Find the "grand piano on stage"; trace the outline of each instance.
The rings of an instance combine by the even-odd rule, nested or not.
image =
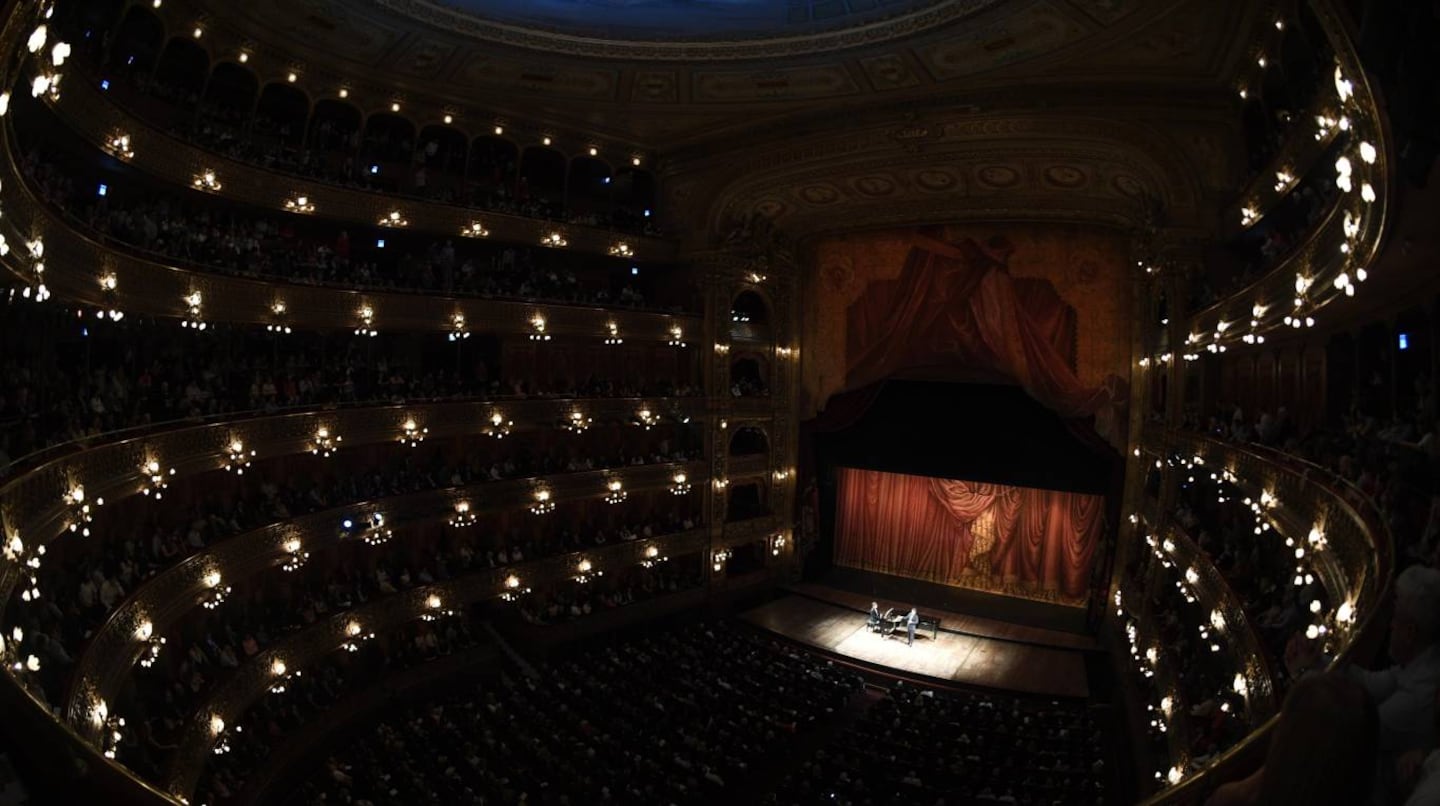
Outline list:
[[[883,637],[889,637],[898,633],[902,635],[906,634],[905,625],[907,613],[896,613],[893,608],[888,610],[882,618],[880,624],[880,632]],[[932,631],[932,640],[937,639],[941,621],[939,617],[918,612],[917,634],[926,629]]]

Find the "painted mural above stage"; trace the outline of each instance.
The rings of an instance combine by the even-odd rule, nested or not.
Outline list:
[[[973,590],[1073,606],[1088,604],[1091,574],[1104,523],[1104,500],[1102,496],[841,467],[837,470],[836,517],[834,560],[836,565],[934,582]]]
[[[1122,444],[1127,390],[1130,295],[1123,239],[1117,235],[1052,225],[994,225],[853,234],[820,242],[807,284],[812,303],[805,308],[802,402],[806,416],[821,410],[832,395],[893,377],[959,381],[988,380],[1019,385],[1035,399],[1066,418],[1095,416],[1097,430],[1114,444]]]

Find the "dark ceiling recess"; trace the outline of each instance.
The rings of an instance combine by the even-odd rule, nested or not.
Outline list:
[[[919,475],[994,482],[1021,486],[1099,494],[1113,494],[1120,455],[1089,432],[1089,424],[1069,423],[1028,396],[1020,387],[995,384],[888,381],[864,415],[849,429],[815,435],[816,458],[823,475],[838,465]]]

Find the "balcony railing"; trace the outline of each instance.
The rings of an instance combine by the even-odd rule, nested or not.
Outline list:
[[[1389,594],[1393,569],[1393,547],[1390,535],[1374,504],[1349,485],[1325,471],[1274,452],[1239,446],[1191,434],[1167,433],[1152,425],[1143,434],[1145,452],[1203,461],[1203,467],[1226,470],[1236,486],[1257,500],[1265,492],[1278,502],[1266,513],[1279,534],[1308,549],[1300,560],[1324,589],[1331,609],[1311,614],[1312,624],[1326,628],[1321,637],[1334,667],[1349,661],[1359,647],[1371,645],[1380,625],[1376,618]],[[1247,774],[1261,754],[1277,717],[1272,717],[1204,768],[1152,797],[1146,804],[1200,804],[1219,783]]]
[[[617,239],[625,241],[638,261],[672,261],[677,254],[675,242],[631,234],[617,234],[600,228],[547,221],[455,205],[346,188],[334,184],[278,173],[207,151],[156,128],[117,106],[111,97],[99,90],[91,79],[77,70],[73,81],[67,81],[60,100],[52,104],[59,116],[77,133],[101,149],[119,132],[129,134],[130,164],[179,188],[189,187],[194,177],[207,170],[215,172],[222,182],[224,198],[285,213],[285,200],[302,194],[324,217],[372,227],[379,218],[400,207],[414,230],[455,236],[476,220],[482,220],[491,240],[538,245],[543,237],[558,228],[564,231],[568,249],[606,256]]]
[[[215,716],[232,725],[251,704],[267,695],[274,680],[271,671],[274,660],[283,660],[287,669],[305,669],[351,640],[345,628],[354,620],[367,631],[381,632],[408,623],[427,611],[429,597],[438,596],[445,607],[458,609],[475,602],[497,597],[505,591],[504,579],[513,572],[528,584],[558,581],[571,576],[582,552],[542,559],[507,568],[488,569],[439,584],[422,587],[384,598],[364,607],[337,615],[305,630],[250,659],[209,697],[205,705],[192,714],[168,771],[163,788],[177,798],[190,797],[218,738],[210,728]],[[668,556],[684,556],[702,550],[706,544],[705,530],[695,530],[651,541],[634,541],[582,553],[600,568],[617,568],[643,562],[647,545],[659,545]]]

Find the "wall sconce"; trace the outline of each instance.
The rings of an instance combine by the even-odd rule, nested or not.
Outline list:
[[[488,419],[489,425],[484,429],[484,433],[489,436],[498,439],[502,439],[511,433],[513,428],[513,420],[507,420],[499,410],[494,410]]]
[[[118,309],[116,298],[116,291],[118,287],[118,276],[112,271],[103,274],[98,277],[98,281],[102,295],[109,306],[108,310],[97,311],[97,317],[102,319],[108,316],[113,321],[118,321],[124,318],[124,313]]]
[[[798,349],[787,347],[777,347],[775,351],[777,358],[787,359],[798,356]]]
[[[153,666],[167,640],[162,636],[155,636],[153,623],[147,619],[143,619],[137,626],[134,632],[134,636],[144,647],[138,664],[143,668],[148,669]]]
[[[148,458],[140,467],[144,480],[140,492],[148,497],[153,497],[154,500],[161,500],[163,491],[168,488],[168,477],[174,475],[176,471],[173,467],[165,471],[158,460],[154,458]]]
[[[649,545],[644,551],[641,566],[645,568],[652,568],[660,564],[668,561],[668,556],[662,555],[658,546],[654,545]]]
[[[684,348],[686,344],[683,339],[683,328],[678,324],[672,324],[669,329],[669,338],[667,342],[668,346]]]
[[[1248,226],[1256,220],[1258,215],[1256,209],[1252,206],[1247,206],[1241,209],[1241,222],[1242,226]]]
[[[272,663],[270,668],[271,676],[277,680],[270,687],[270,692],[274,694],[281,694],[285,692],[288,684],[293,680],[303,676],[301,669],[290,672],[282,659],[276,658]]]
[[[440,596],[432,593],[427,596],[425,602],[426,612],[422,613],[421,619],[428,622],[433,622],[443,617],[447,617],[456,615],[456,611],[443,608],[443,602]]]
[[[607,336],[604,340],[604,343],[611,346],[623,344],[623,339],[619,335],[618,323],[612,320],[607,323]]]
[[[314,455],[327,458],[338,450],[339,444],[343,441],[343,437],[337,434],[332,434],[327,427],[321,426],[315,433],[310,451]]]
[[[716,353],[720,355],[726,355],[730,350],[730,345],[728,344],[717,342],[714,347]]]
[[[786,537],[782,534],[777,534],[771,538],[771,555],[777,557],[782,553],[786,545]]]
[[[727,562],[731,558],[732,554],[729,549],[722,549],[713,553],[712,558],[712,570],[718,574],[723,571]]]
[[[287,211],[298,214],[312,214],[315,210],[315,206],[306,195],[298,195],[285,199],[284,207]]]
[[[226,448],[226,462],[224,469],[228,472],[233,472],[239,475],[243,475],[244,470],[251,466],[251,461],[257,452],[252,449],[247,452],[243,443],[239,438],[233,438]]]
[[[554,248],[562,248],[568,245],[568,241],[564,237],[562,233],[558,231],[552,231],[542,236],[540,242],[542,246]]]
[[[791,475],[792,471],[788,469],[777,469],[773,474],[774,480],[777,482],[782,482],[787,480]]]
[[[540,313],[536,313],[530,321],[533,331],[528,338],[533,341],[547,341],[551,340],[551,336],[546,332],[547,322],[546,318]]]
[[[616,241],[609,248],[609,254],[612,256],[627,258],[632,257],[634,253],[631,247],[628,243],[621,241]]]
[[[607,482],[607,492],[603,500],[608,504],[619,504],[627,499],[628,494],[623,488],[623,481],[617,478],[613,478]]]
[[[582,412],[577,409],[571,411],[563,424],[566,430],[576,434],[581,434],[588,430],[593,423],[593,419],[585,416]]]
[[[202,600],[201,605],[208,610],[212,610],[221,605],[232,591],[232,587],[222,584],[222,575],[217,569],[211,569],[202,578],[202,582],[210,591]]]
[[[411,447],[415,447],[423,441],[428,434],[428,427],[421,428],[413,418],[407,418],[402,425],[402,432],[398,439],[400,443],[405,444]]]
[[[692,486],[688,481],[687,475],[683,472],[676,472],[672,477],[672,482],[670,490],[673,495],[684,495],[691,491]]]
[[[470,338],[470,332],[467,328],[464,313],[456,312],[451,319],[451,329],[448,337],[449,341],[454,342]]]
[[[115,157],[124,161],[128,161],[134,157],[134,152],[131,147],[131,138],[129,134],[122,131],[115,131],[105,142],[105,149]]]
[[[303,567],[308,561],[310,553],[303,550],[302,541],[297,537],[290,537],[283,542],[282,548],[288,556],[286,560],[282,565],[282,570],[286,572],[294,572]]]
[[[76,483],[61,497],[69,512],[69,521],[68,530],[73,533],[78,532],[87,538],[90,534],[89,524],[93,521],[92,507],[86,500],[86,493],[83,485]],[[96,507],[104,505],[103,498],[98,498],[94,501]]]
[[[588,559],[582,558],[577,565],[577,574],[573,579],[580,584],[585,584],[603,575],[603,571],[595,570],[592,562]]]
[[[378,335],[378,330],[373,327],[375,312],[372,306],[368,305],[363,305],[357,312],[361,325],[354,330],[354,335],[374,337]]]
[[[275,321],[265,327],[268,332],[279,334],[291,334],[292,328],[283,321],[285,315],[287,311],[287,304],[282,300],[277,299],[271,304],[270,309]]]
[[[186,307],[187,319],[181,321],[182,327],[204,331],[207,326],[202,317],[203,297],[200,291],[196,290],[181,298]]]
[[[1295,177],[1290,171],[1282,169],[1276,172],[1275,176],[1276,180],[1274,187],[1275,192],[1281,192],[1295,181]]]
[[[390,228],[402,228],[408,226],[408,220],[404,218],[399,210],[394,210],[382,216],[377,222],[378,226]]]
[[[746,275],[746,279],[753,284],[759,284],[768,279],[766,275],[756,272],[751,272]]]
[[[654,412],[646,407],[637,411],[634,422],[646,430],[650,430],[653,427],[659,424],[659,416]]]
[[[713,482],[714,487],[717,492],[722,492],[727,488],[729,483],[728,479],[721,477],[717,477]]]
[[[354,653],[358,651],[362,643],[375,639],[375,633],[365,633],[359,621],[353,620],[346,623],[344,630],[345,638],[340,647],[348,652]]]
[[[470,502],[466,501],[459,501],[454,505],[455,515],[449,520],[449,525],[456,528],[463,528],[475,525],[478,521],[478,515],[472,509]]]
[[[534,501],[529,508],[532,513],[538,515],[543,515],[548,514],[554,511],[555,507],[551,492],[547,488],[542,488],[535,491],[533,495]]]
[[[192,185],[195,189],[215,193],[221,191],[223,186],[218,179],[216,174],[213,170],[207,169],[193,176],[192,181]]]
[[[482,221],[476,220],[466,225],[461,227],[459,234],[463,237],[472,238],[482,238],[486,237],[490,234],[489,230],[484,227]]]
[[[393,537],[393,530],[385,526],[385,519],[382,513],[373,511],[368,518],[366,529],[362,536],[362,541],[368,546],[374,547],[382,545]]]
[[[531,589],[527,587],[523,587],[520,578],[512,574],[507,577],[504,582],[505,591],[501,593],[501,598],[509,603],[518,600],[520,596],[530,593]]]

